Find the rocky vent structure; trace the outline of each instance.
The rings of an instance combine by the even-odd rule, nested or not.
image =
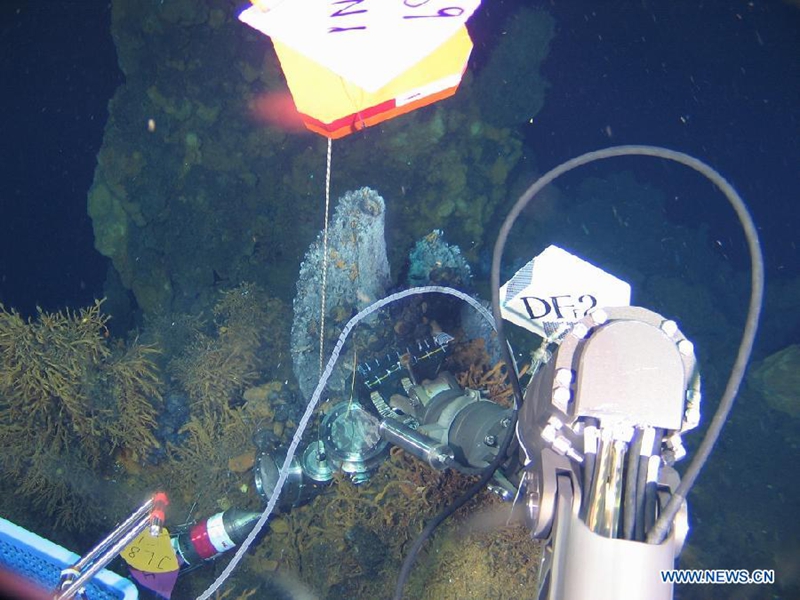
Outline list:
[[[384,235],[385,204],[383,198],[372,189],[366,187],[346,194],[339,199],[329,226],[328,239],[328,262],[326,304],[325,360],[329,359],[329,354],[345,323],[354,313],[382,297],[390,281],[390,274]],[[291,351],[294,371],[302,394],[306,399],[310,398],[319,380],[319,341],[323,259],[323,235],[321,232],[306,254],[301,266],[293,307],[294,315],[291,336]],[[333,393],[342,392],[349,386],[353,370],[352,357],[345,361],[343,356],[328,383],[328,389]]]

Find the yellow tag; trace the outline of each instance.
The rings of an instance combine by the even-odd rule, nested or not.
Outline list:
[[[132,567],[141,571],[151,573],[162,573],[176,571],[179,567],[175,551],[171,544],[169,534],[166,528],[162,528],[160,535],[156,537],[151,536],[147,529],[125,547],[120,556]]]

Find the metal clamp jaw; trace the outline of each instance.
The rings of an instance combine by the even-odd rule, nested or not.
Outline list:
[[[576,595],[564,595],[564,589],[550,590],[549,598],[577,598],[588,589],[577,585],[589,572],[595,577],[630,579],[606,563],[620,544],[629,560],[653,567],[671,568],[686,533],[684,510],[681,523],[676,523],[664,549],[644,544],[645,534],[679,480],[671,465],[685,454],[680,435],[698,425],[700,393],[693,347],[673,322],[641,307],[599,309],[573,325],[550,360],[529,384],[516,431],[528,466],[524,477],[527,512],[534,537],[549,539],[551,565],[550,586],[564,584]],[[596,589],[610,589],[608,597],[624,597],[632,588],[610,583],[604,587],[595,581]],[[577,569],[575,561],[595,568]],[[561,577],[568,570],[571,574],[566,580]]]
[[[461,387],[450,372],[442,371],[435,378],[414,384],[409,380],[402,380],[406,394],[393,394],[386,402],[379,393],[373,392],[371,398],[374,405],[383,418],[381,425],[381,433],[384,438],[437,469],[451,467],[468,474],[478,474],[493,460],[498,451],[499,444],[511,423],[511,410],[500,405],[483,396],[480,391]]]

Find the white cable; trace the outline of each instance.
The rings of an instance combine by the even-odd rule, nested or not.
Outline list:
[[[305,430],[336,363],[350,331],[362,320],[372,313],[393,302],[409,296],[430,293],[440,293],[456,297],[470,304],[495,328],[495,321],[490,311],[476,300],[468,295],[456,289],[440,286],[424,286],[404,290],[377,301],[352,317],[342,330],[325,369],[300,421],[289,447],[276,484],[267,505],[253,529],[236,551],[231,560],[219,576],[196,600],[207,600],[221,586],[234,570],[271,515],[288,476],[292,460],[299,445]]]

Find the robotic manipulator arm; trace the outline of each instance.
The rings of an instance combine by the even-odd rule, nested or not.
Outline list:
[[[491,278],[495,324],[503,343],[500,267],[505,242],[516,218],[539,192],[564,173],[593,162],[623,156],[653,157],[682,164],[706,177],[725,195],[742,224],[751,258],[751,296],[739,350],[714,417],[681,481],[672,465],[686,454],[680,437],[699,423],[701,394],[693,346],[673,321],[639,307],[600,308],[572,320],[567,332],[545,330],[541,349],[535,353],[532,373],[517,419],[516,435],[521,451],[520,461],[505,460],[490,486],[507,499],[514,497],[512,480],[519,483],[516,499],[522,498],[533,537],[547,541],[539,575],[539,597],[554,600],[645,598],[659,600],[672,598],[672,584],[662,583],[659,571],[673,569],[689,528],[685,498],[717,440],[734,401],[752,350],[763,299],[764,277],[763,261],[757,230],[742,199],[726,179],[703,162],[682,153],[653,146],[619,146],[587,153],[563,163],[539,178],[515,203],[500,229],[494,250]],[[485,400],[477,391],[460,389],[444,372],[429,380],[413,376],[415,364],[444,350],[449,340],[440,337],[420,348],[421,354],[400,355],[384,370],[379,363],[364,368],[363,378],[376,384],[369,394],[374,411],[358,412],[357,427],[352,424],[353,407],[330,411],[323,423],[323,435],[305,450],[279,499],[284,509],[306,500],[340,467],[357,482],[365,480],[388,443],[397,444],[435,468],[453,467],[471,474],[497,462],[499,441],[513,421],[513,412]],[[265,498],[271,498],[280,463],[264,453],[256,469],[257,487]],[[385,394],[381,388],[384,378],[405,368],[411,376],[401,379],[404,394]],[[504,294],[513,299],[520,289],[507,283]],[[592,303],[601,307],[622,306],[626,301]],[[535,269],[525,274],[537,282]]]
[[[525,459],[521,485],[527,519],[534,537],[547,540],[540,578],[542,596],[550,599],[607,598],[672,598],[672,586],[661,582],[659,572],[673,568],[688,531],[686,506],[684,502],[666,539],[660,544],[646,544],[645,537],[680,481],[672,465],[686,454],[680,436],[698,424],[700,415],[699,378],[692,343],[682,335],[675,322],[638,306],[596,310],[573,325],[547,363],[536,373],[527,388],[516,431]]]
[[[680,435],[698,424],[700,391],[692,342],[683,336],[675,322],[640,307],[598,309],[572,325],[567,334],[543,343],[558,343],[555,351],[535,353],[542,358],[527,387],[517,426],[520,456],[507,460],[488,485],[505,500],[521,500],[533,537],[547,540],[539,577],[540,596],[552,599],[605,598],[671,598],[672,586],[660,582],[659,570],[672,569],[687,532],[685,504],[665,542],[657,545],[644,543],[645,536],[680,479],[671,465],[685,454]],[[512,411],[485,398],[479,391],[461,388],[449,372],[437,369],[453,338],[441,334],[404,351],[359,365],[363,404],[345,401],[328,410],[318,435],[295,460],[295,466],[281,494],[280,505],[284,511],[311,500],[332,479],[334,471],[343,471],[357,484],[368,481],[392,444],[398,446],[435,469],[452,468],[475,475],[491,463],[512,420]],[[256,488],[268,500],[283,457],[267,450],[260,454],[256,468]]]

